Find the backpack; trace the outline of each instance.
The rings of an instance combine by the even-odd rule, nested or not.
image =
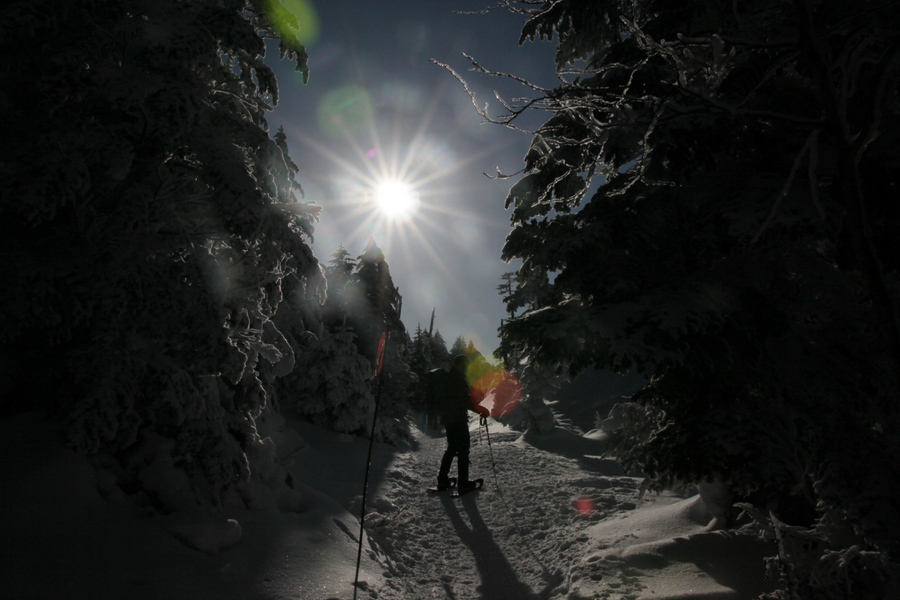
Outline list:
[[[449,373],[440,368],[430,370],[426,375],[426,386],[425,405],[427,422],[429,426],[437,426],[439,423],[439,417],[443,415],[445,411],[447,382]]]

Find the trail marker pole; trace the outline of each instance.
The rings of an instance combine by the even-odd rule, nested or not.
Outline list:
[[[358,550],[354,583],[354,590],[353,599],[356,600],[359,587],[359,576],[364,530],[368,483],[374,443],[375,430],[384,376],[383,378],[382,372],[388,337],[386,332],[381,337],[376,357],[376,365],[372,376],[380,376],[376,394],[372,425],[369,442],[363,489],[358,546]]]

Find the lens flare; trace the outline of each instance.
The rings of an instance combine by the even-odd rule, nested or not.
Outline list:
[[[594,502],[590,497],[583,496],[576,499],[573,504],[580,517],[586,518],[591,517],[596,511],[596,506]]]
[[[442,117],[448,90],[442,87],[430,91],[401,80],[369,86],[362,75],[358,81],[331,89],[320,98],[315,107],[318,130],[314,136],[294,128],[287,133],[295,135],[313,152],[326,160],[330,167],[305,176],[318,181],[321,198],[310,198],[323,204],[323,217],[316,229],[316,250],[329,253],[340,244],[355,248],[373,237],[388,256],[404,256],[409,271],[426,270],[432,283],[428,285],[419,280],[411,293],[431,297],[433,305],[448,301],[456,292],[465,288],[467,273],[450,262],[442,248],[448,244],[458,247],[470,242],[477,247],[483,243],[483,235],[460,235],[458,223],[485,221],[455,198],[472,191],[460,188],[457,175],[474,162],[488,155],[495,148],[488,144],[480,151],[458,156],[446,135],[434,135],[432,125],[437,116]],[[489,324],[477,323],[475,329],[489,331]],[[473,260],[474,269],[482,261]]]
[[[334,89],[327,93],[319,104],[317,111],[317,118],[320,129],[329,136],[336,138],[341,138],[354,135],[369,129],[374,119],[375,112],[374,105],[368,93],[361,87],[354,85],[346,85]]]
[[[492,365],[480,357],[469,362],[467,370],[467,379],[471,386],[473,399],[479,404],[489,409],[491,418],[499,419],[507,415],[515,409],[522,400],[522,387],[520,381],[511,373],[499,366]]]
[[[307,0],[266,0],[265,5],[269,18],[273,26],[279,34],[287,38],[294,36],[304,45],[308,48],[316,43],[319,37],[319,23],[317,13],[312,3]]]

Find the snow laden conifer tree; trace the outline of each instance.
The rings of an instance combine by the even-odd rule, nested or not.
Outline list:
[[[410,344],[409,363],[411,372],[414,376],[414,381],[410,389],[410,405],[416,410],[424,410],[427,397],[429,372],[436,368],[432,354],[432,339],[428,332],[422,329],[419,324],[416,329]]]
[[[359,310],[355,315],[360,353],[369,358],[375,364],[382,334],[387,334],[387,342],[384,360],[383,383],[373,381],[373,393],[378,394],[376,386],[381,385],[381,404],[379,410],[379,422],[376,430],[381,438],[387,440],[401,439],[406,435],[407,427],[405,419],[409,409],[409,393],[413,377],[409,367],[409,336],[400,318],[402,307],[402,298],[391,277],[389,267],[384,254],[374,241],[370,239],[363,253],[358,259],[356,277],[363,301],[358,304]]]
[[[254,0],[108,0],[7,2],[0,11],[4,66],[0,79],[4,143],[0,152],[0,216],[4,317],[0,337],[8,377],[3,382],[4,412],[38,410],[67,421],[67,438],[78,451],[110,457],[104,463],[144,501],[165,511],[196,505],[254,504],[259,482],[279,488],[291,483],[257,430],[257,419],[269,405],[273,379],[291,370],[294,352],[273,319],[290,279],[293,293],[315,298],[321,280],[319,265],[305,239],[310,234],[319,209],[298,201],[297,168],[288,155],[283,132],[270,139],[264,115],[278,99],[274,72],[263,62],[267,39],[276,37],[270,12],[279,10],[281,54],[306,75],[306,52],[291,32],[298,26],[277,2]],[[296,494],[285,493],[278,505],[296,508]]]
[[[323,312],[323,319],[328,328],[344,327],[348,318],[353,322],[354,316],[359,313],[362,302],[362,291],[357,278],[354,274],[358,266],[356,260],[352,259],[348,251],[341,244],[338,249],[333,253],[325,272],[327,283],[327,294]]]
[[[432,349],[431,336],[418,325],[411,341],[410,367],[418,376],[433,368],[433,358],[431,354]]]
[[[551,90],[532,86],[534,99],[489,120],[516,128],[523,110],[549,111],[525,158],[525,174],[509,191],[512,225],[502,257],[523,262],[506,302],[513,314],[502,327],[501,353],[572,376],[587,368],[640,372],[651,382],[634,400],[614,449],[622,463],[647,473],[652,488],[716,477],[749,506],[778,545],[779,598],[890,597],[898,592],[900,548],[898,405],[900,366],[897,179],[898,165],[900,54],[900,7],[894,2],[813,0],[735,2],[565,1],[503,3],[526,17],[521,39],[556,39],[559,85]]]
[[[534,433],[545,434],[553,430],[557,425],[556,418],[546,401],[553,399],[560,385],[560,378],[556,365],[530,359],[523,351],[519,343],[507,341],[497,350],[508,372],[504,384],[507,397],[515,391],[519,397],[515,404],[523,409],[514,412],[512,416],[507,418],[508,422],[523,425]],[[520,279],[520,274],[513,272],[503,274],[497,290],[507,307],[508,314],[513,319],[523,306],[533,309],[539,306],[538,286],[529,285],[535,281]],[[535,294],[534,298],[528,299],[529,294]]]
[[[410,343],[409,358],[409,366],[414,379],[409,389],[410,406],[415,410],[420,411],[426,408],[430,385],[433,385],[432,372],[437,369],[448,370],[450,361],[446,345],[439,331],[433,329],[434,316],[432,315],[431,331],[427,331],[418,326]]]
[[[334,252],[326,270],[327,292],[322,314],[323,327],[316,335],[308,337],[305,350],[299,360],[298,374],[285,378],[283,388],[294,396],[293,406],[298,413],[340,431],[361,434],[370,432],[379,382],[374,373],[381,333],[390,333],[384,365],[382,390],[376,436],[385,441],[394,442],[406,437],[407,428],[405,420],[409,406],[410,387],[413,377],[407,363],[408,337],[399,316],[401,298],[391,279],[383,254],[374,242],[370,242],[362,256],[354,260],[342,245]]]
[[[293,404],[297,412],[317,424],[339,432],[367,435],[374,415],[374,397],[369,383],[373,375],[371,363],[357,351],[356,336],[351,327],[337,326],[311,342],[300,356],[297,371],[303,375],[296,378],[291,390],[294,400]]]
[[[450,356],[446,343],[438,330],[427,331],[418,326],[413,338],[410,343],[410,356],[409,363],[411,368],[417,376],[421,376],[431,370],[437,368],[449,368]]]
[[[431,344],[430,354],[434,363],[435,367],[449,368],[451,358],[446,342],[438,329],[437,331],[436,329],[430,340]]]
[[[449,350],[451,357],[455,357],[461,355],[465,355],[468,344],[463,336],[457,336]]]
[[[374,410],[374,400],[369,383],[372,377],[372,364],[358,351],[356,334],[348,321],[348,311],[355,301],[353,274],[356,264],[341,245],[333,254],[324,272],[327,285],[326,299],[321,310],[321,324],[315,332],[307,331],[297,343],[297,370],[278,381],[279,387],[294,412],[315,423],[339,432],[363,434],[369,431]],[[287,314],[297,314],[296,309],[290,309]]]

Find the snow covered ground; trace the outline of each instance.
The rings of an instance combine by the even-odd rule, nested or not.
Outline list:
[[[612,460],[601,458],[603,436],[559,430],[545,437],[523,436],[492,421],[489,440],[475,421],[472,426],[472,473],[485,479],[484,489],[459,499],[424,492],[433,481],[445,440],[416,430],[411,447],[401,449],[375,444],[358,598],[483,600],[560,599],[751,599],[766,589],[763,558],[774,550],[745,531],[710,531],[711,518],[697,498],[672,492],[639,498],[639,478],[629,476]],[[352,598],[359,526],[358,516],[368,441],[322,431],[298,422],[278,440],[291,470],[306,486],[301,513],[282,513],[273,509],[233,511],[214,516],[184,512],[166,516],[152,515],[125,501],[92,463],[60,445],[57,432],[38,416],[26,415],[0,421],[0,597],[12,599],[114,599],[323,600]]]

